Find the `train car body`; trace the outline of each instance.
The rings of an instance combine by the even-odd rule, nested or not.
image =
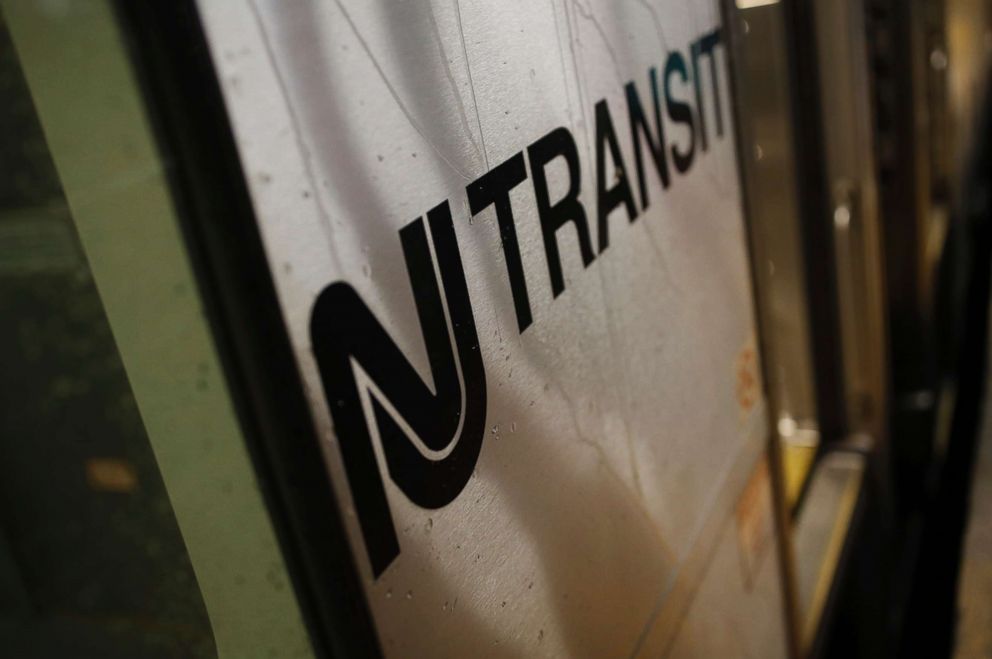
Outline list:
[[[967,293],[984,259],[959,203],[992,34],[989,9],[964,0],[636,1],[313,0],[308,2],[36,3],[2,0],[5,82],[16,100],[3,126],[41,146],[7,158],[46,191],[36,199],[15,185],[0,214],[0,257],[23,318],[60,313],[58,290],[75,290],[99,320],[114,387],[73,389],[33,355],[69,339],[32,338],[35,320],[17,325],[15,372],[33,369],[51,400],[79,399],[81,408],[30,407],[9,433],[83,433],[84,480],[67,456],[66,483],[0,528],[0,575],[11,574],[10,645],[30,657],[74,647],[99,656],[296,657],[712,657],[889,656],[899,651],[915,609],[912,589],[950,448],[969,432],[959,395],[977,307]],[[74,510],[80,529],[109,518],[110,551],[83,531],[55,534],[44,552],[44,510]],[[32,475],[50,458],[30,441],[8,449],[4,462]],[[0,490],[0,502],[15,512],[32,497],[31,478],[13,477]],[[72,266],[28,240],[40,226],[63,238]],[[114,561],[146,576],[116,590],[103,587]],[[99,439],[102,425],[125,415],[130,440]],[[127,632],[136,620],[156,620],[163,638]],[[91,619],[94,631],[61,621],[66,611]],[[84,409],[98,394],[118,407]]]

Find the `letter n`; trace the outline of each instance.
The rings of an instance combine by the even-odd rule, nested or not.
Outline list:
[[[433,390],[427,385],[354,289],[343,281],[330,284],[319,294],[311,315],[311,341],[374,577],[378,578],[401,552],[374,449],[370,424],[375,424],[389,477],[415,505],[435,509],[451,503],[467,484],[478,458],[484,434],[486,406],[486,380],[464,273],[457,246],[450,210],[446,201],[426,215],[441,281],[437,278],[423,221],[420,217],[399,232],[433,382]],[[355,368],[361,369],[378,390],[371,390],[372,419],[364,413]],[[454,446],[443,459],[427,458],[409,439],[396,418],[400,417],[429,450],[438,451]]]

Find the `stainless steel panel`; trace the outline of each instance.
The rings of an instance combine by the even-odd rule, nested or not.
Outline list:
[[[624,656],[666,643],[676,631],[764,444],[766,431],[726,71],[717,3],[408,1],[404,3],[332,0],[289,4],[270,2],[200,4],[289,332],[292,339],[384,650],[392,656]],[[334,355],[337,347],[311,335],[311,315],[318,297],[333,284],[370,308],[347,318],[374,316],[411,367],[366,368],[375,354],[355,358],[341,377],[359,389],[362,408],[333,394],[312,348]],[[453,343],[461,351],[448,384],[467,399],[484,398],[484,436],[474,434],[479,415],[465,403],[452,441],[415,432],[415,412],[390,395],[398,371],[442,389],[438,365]],[[638,185],[627,83],[634,83],[651,135],[657,134],[653,96],[657,93],[670,183],[665,185],[643,140],[644,190]],[[508,197],[514,220],[501,226],[491,206],[471,211],[465,188],[506,163],[521,178]],[[543,233],[538,208],[543,170],[551,202],[577,191],[589,229],[570,216],[559,232]],[[482,448],[466,479],[441,488],[451,471],[420,477],[408,465],[439,465],[476,440]],[[445,292],[435,350],[429,353],[421,330],[427,286],[441,278]],[[548,135],[575,143],[576,178],[562,155],[535,167],[535,147]],[[363,496],[381,481],[391,524],[372,528]],[[348,457],[366,440],[376,467],[360,474]],[[623,198],[628,184],[631,198],[600,218],[597,210],[613,188]],[[376,532],[394,530],[398,545],[375,558]],[[759,612],[743,598],[735,605],[775,629],[778,611]],[[426,265],[413,285],[406,267],[418,253]],[[599,139],[608,117],[616,131],[615,148]],[[550,243],[559,246],[562,280],[557,283]],[[334,306],[320,329],[338,332]],[[393,443],[384,449],[382,424],[389,417]],[[384,464],[402,449],[412,462]]]

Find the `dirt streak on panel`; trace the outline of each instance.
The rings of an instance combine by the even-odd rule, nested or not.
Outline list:
[[[341,0],[334,0],[353,33],[394,100],[411,125],[443,162],[454,172],[465,181],[469,181],[474,178],[450,160],[427,135],[421,123],[415,118],[401,98],[368,44]],[[402,26],[404,32],[409,26],[407,25]]]
[[[466,135],[477,153],[486,163],[488,171],[488,161],[486,155],[476,142],[468,123],[467,113],[458,87],[452,74],[436,19],[432,2],[427,2],[429,20],[437,44],[441,62],[459,110],[459,118]],[[458,18],[459,31],[461,32],[460,12]],[[467,70],[469,68],[467,54],[465,60]],[[475,102],[474,87],[472,87],[473,102]],[[476,103],[476,115],[478,120],[478,108]],[[462,36],[463,53],[464,51],[464,40]],[[471,87],[471,75],[469,71],[469,78]],[[480,135],[481,137],[481,124],[479,124]],[[455,4],[457,12],[457,0]]]
[[[265,53],[276,79],[292,124],[292,128],[296,145],[304,160],[304,165],[314,201],[322,220],[321,229],[325,236],[329,249],[336,261],[340,262],[336,242],[333,236],[334,230],[331,216],[328,210],[322,203],[318,188],[318,181],[313,170],[312,153],[303,140],[300,121],[290,95],[286,84],[273,52],[270,40],[258,10],[256,0],[251,0],[249,6],[256,24],[265,49]]]
[[[464,27],[462,19],[459,0],[452,0],[455,7],[461,45],[470,87],[482,148],[482,152],[487,172],[490,168],[483,129],[482,127],[480,111],[473,80],[470,61],[468,56],[464,33]]]

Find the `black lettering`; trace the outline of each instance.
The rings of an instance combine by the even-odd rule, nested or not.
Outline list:
[[[595,105],[597,202],[597,219],[599,250],[601,254],[609,245],[608,215],[620,205],[624,204],[630,223],[637,219],[637,212],[620,150],[606,100],[602,99]],[[607,189],[606,184],[607,177],[604,147],[604,143],[608,146],[614,169],[610,178],[615,181],[614,185]]]
[[[595,258],[592,248],[585,211],[578,197],[580,189],[580,166],[576,144],[567,128],[561,127],[552,131],[528,147],[528,154],[552,288],[553,296],[557,298],[565,289],[559,250],[556,237],[557,230],[570,222],[575,226],[584,267],[588,267]],[[569,172],[569,187],[566,195],[552,205],[550,201],[548,185],[545,170],[546,165],[558,157],[564,158]]]
[[[678,74],[683,83],[687,82],[688,74],[684,57],[677,51],[671,51],[666,61],[664,76],[664,90],[668,115],[673,122],[685,124],[688,128],[689,146],[686,152],[680,152],[676,144],[671,145],[671,151],[676,169],[679,173],[685,173],[692,164],[695,151],[695,133],[692,108],[688,103],[678,100],[673,96],[671,88],[671,80],[672,74]]]
[[[532,315],[521,256],[513,217],[509,191],[525,180],[527,176],[523,153],[519,152],[466,187],[470,210],[473,216],[491,205],[495,205],[503,250],[520,333],[523,333],[532,322]]]
[[[709,60],[711,83],[713,91],[717,138],[723,136],[722,106],[717,75],[718,71],[714,49],[720,42],[720,30],[717,29],[694,42],[691,47],[693,68],[694,84],[698,111],[700,142],[702,151],[708,151],[708,140],[702,90],[702,82],[699,69],[699,60],[704,56],[708,56]]]
[[[353,362],[365,372],[382,394],[372,394],[373,413],[390,478],[413,503],[424,508],[439,508],[453,501],[466,485],[477,462],[484,434],[486,409],[486,379],[468,292],[448,205],[446,201],[427,214],[441,282],[437,280],[422,218],[414,221],[399,232],[436,392],[432,392],[353,288],[342,281],[331,284],[321,292],[312,311],[310,328],[312,344],[374,576],[378,577],[401,552],[375,455],[369,425],[363,410]],[[428,448],[438,450],[455,445],[445,459],[433,460],[420,454],[382,402],[387,401]],[[441,283],[450,318],[446,318],[441,297]],[[455,344],[450,341],[449,321]]]
[[[670,179],[666,155],[663,124],[661,117],[661,106],[656,67],[652,67],[649,71],[653,101],[654,117],[657,134],[657,139],[653,138],[638,96],[634,81],[628,82],[625,88],[635,159],[642,210],[649,208],[649,200],[642,153],[641,136],[646,140],[663,188],[668,188]]]

